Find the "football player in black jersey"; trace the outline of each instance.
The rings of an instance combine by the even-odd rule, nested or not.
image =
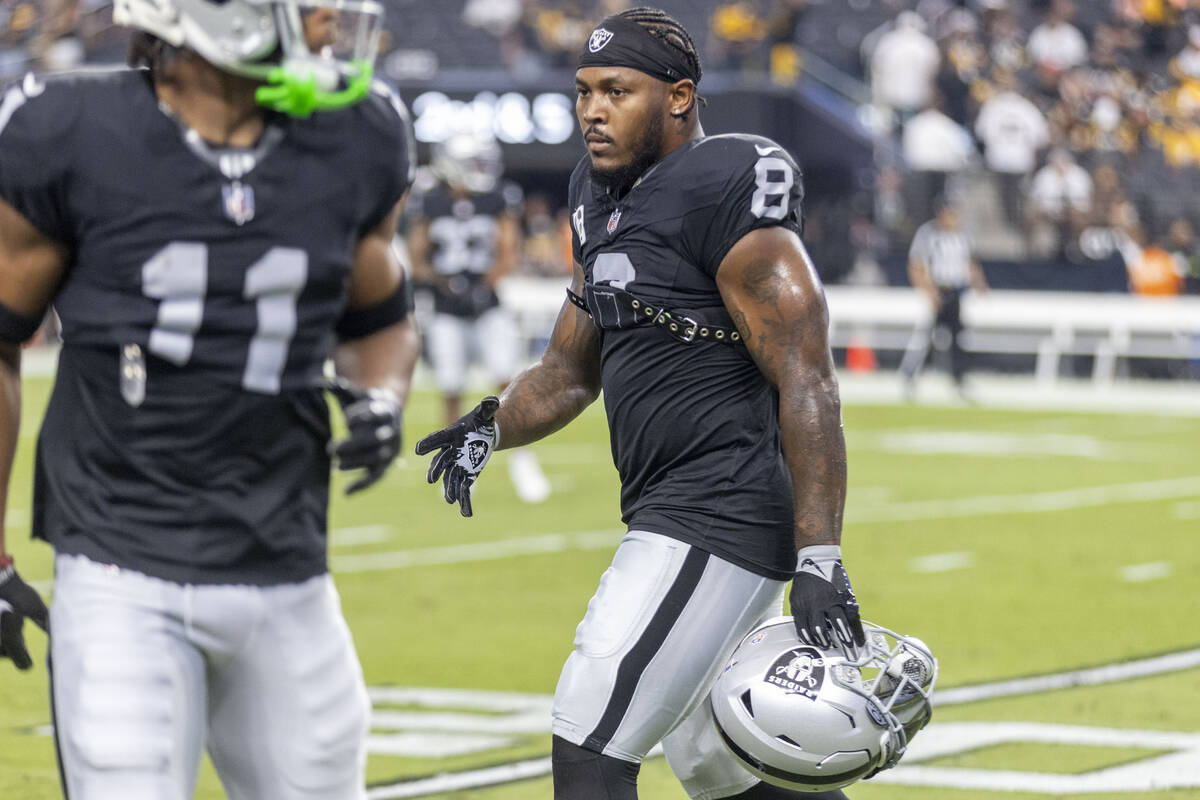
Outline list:
[[[63,341],[55,384],[37,446],[32,531],[55,547],[55,597],[49,616],[53,711],[64,791],[69,797],[144,800],[190,797],[203,747],[209,752],[230,798],[362,799],[368,705],[361,669],[327,567],[326,527],[331,457],[357,474],[348,492],[376,482],[399,450],[401,414],[418,348],[402,272],[390,246],[414,166],[408,114],[395,96],[371,81],[371,62],[381,23],[379,4],[281,0],[116,0],[115,20],[135,29],[132,68],[25,79],[0,100],[0,487],[6,487],[19,428],[20,348],[52,303],[61,320]],[[5,554],[0,527],[0,653],[29,668],[21,627],[25,616],[45,627],[45,609]],[[306,11],[323,6],[357,49],[344,58],[331,34],[306,42]],[[332,447],[326,386],[341,403],[350,435]],[[324,366],[332,357],[337,376],[331,385]]]
[[[786,151],[769,139],[746,135],[705,136],[698,118],[700,64],[690,37],[678,22],[656,9],[638,8],[604,19],[584,47],[576,75],[578,119],[589,151],[572,174],[570,190],[575,262],[574,283],[542,360],[517,377],[499,399],[487,397],[473,412],[417,444],[418,454],[437,451],[427,478],[442,479],[445,498],[471,514],[470,489],[493,449],[524,446],[565,426],[603,392],[627,532],[590,603],[555,693],[553,760],[556,799],[637,798],[636,777],[642,758],[659,740],[687,792],[695,798],[841,798],[841,791],[801,794],[759,782],[723,749],[705,697],[736,644],[761,619],[775,615],[789,579],[791,614],[805,644],[861,646],[864,632],[839,549],[847,471],[838,389],[827,338],[828,315],[820,283],[800,237],[801,172]]]
[[[521,336],[513,315],[501,305],[496,289],[498,283],[515,269],[519,260],[521,188],[503,180],[500,147],[494,140],[469,133],[459,133],[433,145],[429,172],[436,183],[414,197],[415,217],[407,238],[412,261],[415,291],[432,299],[432,312],[422,320],[425,350],[443,398],[447,423],[461,416],[461,400],[471,363],[477,363],[502,392],[519,367]],[[517,449],[509,455],[509,473],[519,497],[526,502],[541,502],[549,495],[550,487],[531,449]]]

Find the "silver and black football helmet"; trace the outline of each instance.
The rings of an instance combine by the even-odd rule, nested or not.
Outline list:
[[[463,132],[457,133],[442,141],[432,144],[430,168],[436,177],[451,186],[458,187],[471,192],[488,192],[496,187],[503,172],[502,154],[499,144],[489,136]]]
[[[801,643],[791,617],[779,617],[763,623],[742,640],[709,696],[719,734],[731,753],[752,773],[770,784],[802,791],[822,791],[840,788],[897,764],[912,737],[929,721],[938,662],[921,641],[865,622],[866,643],[863,647],[822,649]]]
[[[314,111],[341,108],[364,98],[368,92],[383,19],[383,4],[377,0],[115,0],[113,13],[116,24],[144,31],[172,46],[192,50],[213,65],[228,72],[262,80],[267,84],[258,90],[258,100],[262,104],[293,115],[306,116]],[[306,22],[320,19],[329,30],[317,40],[306,28]]]

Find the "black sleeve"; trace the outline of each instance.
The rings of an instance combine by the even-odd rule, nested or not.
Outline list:
[[[721,262],[734,244],[751,231],[762,227],[783,226],[800,234],[803,192],[802,174],[799,167],[788,152],[768,139],[748,136],[722,136],[703,142],[693,153],[697,166],[690,174],[685,200],[691,210],[683,217],[682,242],[688,259],[714,278]]]
[[[586,213],[583,203],[584,186],[590,160],[589,156],[584,156],[582,160],[578,163],[570,178],[568,196],[568,211],[570,215],[570,223],[572,242],[572,255],[575,263],[583,264],[582,246],[585,240],[585,219]]]
[[[0,197],[46,236],[60,243],[70,244],[74,237],[68,206],[67,175],[73,152],[71,134],[80,103],[73,97],[72,84],[57,81],[46,84],[32,74],[7,90],[0,102]]]
[[[384,220],[411,185],[415,176],[416,160],[415,142],[410,115],[401,99],[385,85],[376,82],[370,95],[364,102],[375,136],[374,157],[366,159],[369,170],[365,183],[374,193],[374,202],[361,230],[362,236],[377,226]]]

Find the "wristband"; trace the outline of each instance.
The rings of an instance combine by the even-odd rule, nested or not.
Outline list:
[[[811,545],[799,549],[797,552],[797,571],[806,559],[818,562],[832,560],[841,560],[842,554],[840,545]]]
[[[393,294],[376,304],[362,308],[346,309],[336,326],[336,333],[339,339],[345,341],[363,338],[406,319],[411,309],[411,301],[408,281],[404,279]]]

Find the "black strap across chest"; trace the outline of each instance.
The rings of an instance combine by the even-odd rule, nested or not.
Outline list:
[[[741,333],[730,324],[715,324],[709,321],[713,313],[664,308],[615,287],[585,284],[586,299],[567,288],[566,292],[570,302],[589,314],[597,325],[603,329],[617,329],[652,324],[660,326],[678,341],[688,344],[699,342],[715,342],[734,345],[744,345]]]

